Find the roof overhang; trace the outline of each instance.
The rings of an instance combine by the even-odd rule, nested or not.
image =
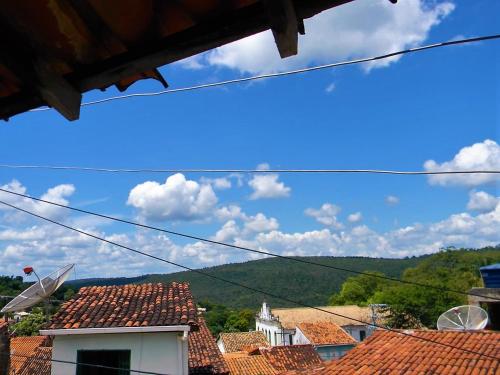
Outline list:
[[[51,336],[74,335],[103,334],[113,334],[136,333],[147,333],[170,332],[181,332],[186,333],[190,331],[190,325],[176,325],[174,326],[155,326],[133,327],[121,327],[99,328],[87,328],[65,329],[54,329],[40,330],[40,335]]]

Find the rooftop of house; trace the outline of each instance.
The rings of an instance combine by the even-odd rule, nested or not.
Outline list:
[[[322,365],[323,362],[315,350],[312,345],[290,345],[288,346],[278,346],[260,349],[261,354],[277,373],[290,370],[315,368]]]
[[[312,345],[341,345],[356,344],[356,340],[345,331],[338,325],[332,322],[317,322],[313,323],[301,323],[297,326],[304,335],[309,340]]]
[[[243,350],[249,347],[260,347],[269,346],[269,344],[264,333],[259,331],[254,331],[252,332],[245,332],[223,333],[219,334],[219,340],[221,340],[227,353],[238,352]]]
[[[331,314],[317,310],[308,308],[284,308],[272,309],[272,314],[278,317],[283,327],[287,329],[294,329],[299,323],[311,323],[327,321],[334,323],[340,326],[353,325],[365,325],[358,321],[371,322],[371,313],[369,307],[361,307],[353,305],[348,305],[346,306],[323,306],[318,308],[332,313],[350,317],[354,319],[345,318],[341,316]]]
[[[230,370],[231,375],[273,375],[277,373],[264,356],[260,355],[248,355],[244,355],[236,356],[228,356],[224,355],[227,363]]]
[[[381,374],[385,373],[412,374],[496,374],[500,373],[500,360],[496,360],[486,357],[469,353],[459,349],[455,349],[435,343],[428,342],[390,331],[376,330],[374,334],[340,359],[330,362],[318,373],[331,375],[336,374]],[[494,357],[500,358],[500,332],[486,331],[456,331],[417,330],[405,332],[414,336],[470,350]]]
[[[10,374],[19,374],[21,370],[30,357],[34,355],[38,348],[50,346],[51,340],[46,336],[27,336],[23,337],[12,337],[10,341],[10,351],[11,355],[10,368]]]
[[[198,317],[199,331],[190,332],[188,338],[189,356],[188,354],[189,370],[189,374],[217,374],[224,375],[229,374],[229,368],[217,345],[215,340],[208,328],[203,317]]]
[[[51,375],[51,371],[52,347],[38,347],[25,361],[16,374],[17,375]]]
[[[143,284],[137,285],[133,284],[120,286],[82,287],[76,295],[61,306],[58,312],[53,316],[46,329],[52,330],[63,329],[96,328],[142,327],[190,325],[193,329],[197,329],[197,310],[188,283],[178,283],[174,282],[170,284]]]

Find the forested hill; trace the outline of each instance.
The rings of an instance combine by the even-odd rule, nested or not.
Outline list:
[[[283,259],[270,258],[260,260],[229,264],[203,269],[203,272],[276,294],[299,302],[316,305],[326,305],[330,296],[339,290],[342,284],[351,273],[305,264]],[[98,279],[77,280],[70,282],[71,287],[75,289],[87,285],[121,285],[129,283],[189,281],[195,298],[199,301],[207,300],[235,308],[249,307],[253,309],[258,308],[264,299],[274,306],[294,306],[289,303],[267,297],[259,293],[248,290],[189,271],[168,274],[146,275],[134,278]],[[392,259],[357,257],[304,257],[303,259],[332,266],[359,271],[378,271],[393,277],[400,277],[405,269],[416,265],[424,257],[416,257],[401,259]]]

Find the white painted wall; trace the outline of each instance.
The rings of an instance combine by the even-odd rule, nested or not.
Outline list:
[[[306,337],[300,329],[300,328],[296,327],[296,332],[293,339],[295,345],[298,345],[311,344],[310,340]]]
[[[341,327],[358,342],[362,341],[361,338],[361,331],[365,331],[365,338],[367,338],[374,331],[369,327],[371,326],[363,325],[347,325]]]
[[[226,353],[224,344],[221,338],[218,338],[217,343],[217,345],[219,349],[221,352],[222,353]]]
[[[130,333],[98,334],[66,335],[59,335],[54,337],[52,358],[56,360],[77,361],[77,350],[131,350],[130,368],[135,370],[182,375],[188,375],[188,341],[182,339],[182,332],[158,332],[156,333]],[[71,375],[76,374],[76,365],[52,362],[52,375]],[[139,374],[134,371],[129,374]]]

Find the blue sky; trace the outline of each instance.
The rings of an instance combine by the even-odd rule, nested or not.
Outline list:
[[[398,170],[500,168],[498,91],[499,87],[498,54],[500,42],[494,41],[459,47],[448,47],[412,55],[374,66],[354,66],[201,91],[119,101],[83,108],[80,121],[69,123],[53,111],[22,114],[0,125],[0,159],[2,164],[35,164],[127,168],[253,168],[264,163],[274,168],[373,168]],[[341,255],[408,256],[438,251],[441,246],[480,246],[500,243],[499,180],[489,176],[431,179],[424,177],[357,175],[260,175],[240,176],[189,174],[183,177],[158,174],[124,174],[0,169],[0,185],[71,205],[251,247],[295,255]],[[300,40],[298,57],[280,61],[269,32],[160,69],[173,88],[366,56],[456,38],[498,33],[499,4],[494,1],[409,1],[393,6],[388,1],[359,1],[324,13],[306,23],[306,36]],[[147,272],[170,272],[171,268],[119,251],[3,209],[0,219],[0,273],[18,274],[21,267],[29,263],[45,270],[70,262],[78,263],[79,276],[135,275]],[[83,217],[9,198],[13,203],[141,249],[195,267],[250,259],[248,254],[180,240]],[[143,81],[130,88],[129,93],[160,90],[158,82]],[[118,94],[113,88],[105,92],[86,93],[84,101]]]

